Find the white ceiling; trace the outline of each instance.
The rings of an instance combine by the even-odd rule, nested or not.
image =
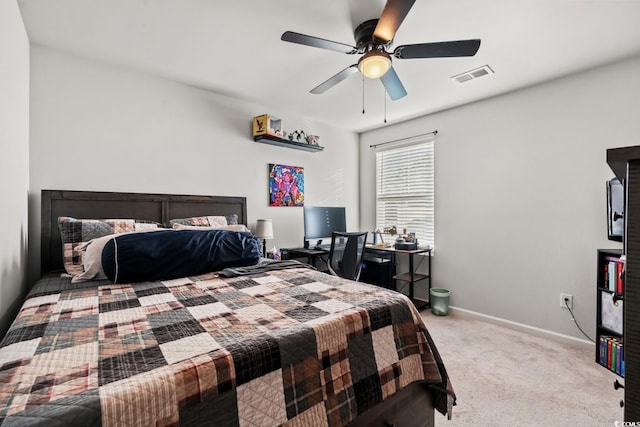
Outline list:
[[[360,74],[354,75],[321,95],[309,94],[312,88],[358,60],[355,56],[280,41],[281,34],[288,30],[353,45],[353,29],[364,20],[378,18],[385,4],[385,0],[239,0],[231,1],[211,0],[18,0],[30,42],[63,50],[80,56],[123,65],[219,93],[268,106],[275,116],[282,111],[296,111],[311,119],[359,132],[384,125],[384,89],[378,80],[364,81],[364,99],[366,112],[363,116],[363,80]],[[394,66],[408,93],[403,99],[386,102],[388,122],[392,123],[449,108],[640,54],[640,0],[417,0],[396,35],[392,48],[405,44],[476,38],[483,40],[475,57],[394,60]],[[496,73],[461,85],[449,77],[486,64]]]

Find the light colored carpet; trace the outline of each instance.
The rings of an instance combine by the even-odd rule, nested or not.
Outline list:
[[[434,316],[428,309],[420,312],[441,354],[457,396],[457,404],[453,410],[453,417],[450,422],[436,411],[435,427],[478,426],[584,426],[590,427],[615,426],[614,421],[623,421],[623,410],[618,404],[624,397],[623,389],[614,390],[613,383],[618,376],[595,364],[595,346],[518,330],[478,318],[459,311],[451,310],[447,316]]]

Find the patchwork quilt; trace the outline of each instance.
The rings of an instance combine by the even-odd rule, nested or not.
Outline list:
[[[229,426],[342,426],[412,382],[425,381],[432,385],[441,413],[453,396],[444,366],[414,306],[404,295],[304,268],[290,268],[223,279],[216,273],[172,280],[115,285],[107,281],[72,284],[68,278],[42,279],[32,290],[0,346],[0,425],[122,426],[220,425]]]

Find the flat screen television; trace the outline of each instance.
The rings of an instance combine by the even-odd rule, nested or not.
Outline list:
[[[620,181],[616,178],[607,181],[607,212],[608,240],[623,241],[624,223],[624,187]]]
[[[333,231],[346,232],[346,212],[345,207],[332,207],[310,206],[304,206],[304,243],[305,247],[309,247],[309,241],[317,240],[313,247],[319,247],[322,243],[322,239],[331,238]]]

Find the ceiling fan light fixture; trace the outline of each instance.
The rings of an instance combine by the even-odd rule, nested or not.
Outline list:
[[[358,63],[358,68],[365,77],[372,79],[376,79],[385,75],[391,66],[391,58],[386,52],[379,50],[372,50],[361,57]]]
[[[481,44],[481,39],[454,40],[428,43],[417,43],[398,46],[392,51],[390,50],[395,34],[417,0],[386,0],[382,13],[378,19],[369,19],[359,24],[354,31],[355,46],[290,31],[284,32],[281,37],[282,41],[353,55],[357,54],[361,56],[357,63],[349,66],[314,88],[309,92],[315,94],[322,93],[359,71],[364,77],[380,80],[391,100],[396,100],[408,95],[396,71],[392,65],[392,59],[402,60],[407,59],[463,57],[475,56]],[[469,78],[476,78],[480,76],[475,73]]]

